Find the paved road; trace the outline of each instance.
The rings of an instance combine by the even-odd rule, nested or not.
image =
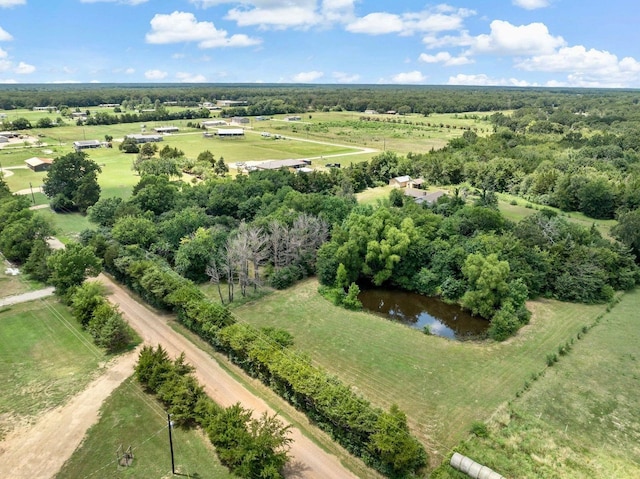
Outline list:
[[[106,285],[109,291],[108,299],[113,303],[118,305],[124,316],[147,344],[156,345],[161,344],[172,357],[184,352],[188,363],[195,367],[195,375],[210,397],[220,405],[227,407],[239,402],[246,408],[252,409],[257,416],[266,411],[271,416],[275,412],[261,399],[252,394],[226,372],[211,356],[171,329],[165,317],[158,315],[137,301],[122,287],[104,275],[100,275],[99,280]],[[342,466],[338,459],[322,449],[301,433],[298,429],[291,428],[292,443],[290,452],[293,466],[286,477],[312,479],[356,479],[355,475]]]
[[[53,287],[48,287],[43,289],[3,298],[0,298],[0,307],[17,304],[25,302],[31,301],[43,298],[53,295],[55,288]]]

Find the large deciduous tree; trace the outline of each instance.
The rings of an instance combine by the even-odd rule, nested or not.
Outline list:
[[[98,164],[88,158],[84,152],[75,152],[56,158],[43,182],[43,191],[49,198],[53,198],[52,206],[59,205],[65,205],[85,213],[88,207],[96,203],[99,199],[101,190],[96,177],[102,171]]]
[[[68,244],[64,250],[57,251],[50,256],[47,261],[47,265],[51,271],[49,282],[55,286],[57,295],[66,295],[73,287],[78,286],[88,277],[97,275],[101,269],[101,260],[96,256],[93,248],[76,243]]]

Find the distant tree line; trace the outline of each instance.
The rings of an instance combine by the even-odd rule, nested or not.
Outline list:
[[[637,91],[588,89],[444,86],[350,85],[265,85],[235,84],[173,85],[169,84],[75,85],[25,85],[0,85],[0,108],[7,110],[14,109],[66,105],[83,108],[98,105],[128,102],[134,105],[173,102],[186,107],[196,107],[204,101],[229,100],[246,102],[246,114],[266,114],[304,112],[308,110],[346,110],[363,112],[368,109],[384,112],[389,110],[427,115],[434,113],[459,113],[477,111],[517,110],[532,105],[536,108],[568,108],[577,111],[612,104],[637,104],[639,96]]]

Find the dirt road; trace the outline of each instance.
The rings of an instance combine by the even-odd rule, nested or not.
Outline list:
[[[99,410],[104,400],[128,377],[133,373],[133,368],[137,358],[137,351],[120,357],[106,366],[104,372],[81,393],[72,398],[70,402],[54,409],[43,415],[34,425],[12,431],[0,444],[0,478],[36,478],[41,479],[54,477],[65,462],[79,446],[87,430],[98,420]]]
[[[100,275],[99,280],[108,287],[110,301],[118,305],[127,320],[147,344],[154,345],[161,344],[172,357],[184,352],[188,363],[195,367],[195,375],[204,387],[209,396],[222,406],[230,406],[238,402],[258,414],[267,411],[271,416],[275,412],[261,399],[252,394],[233,378],[210,356],[170,328],[165,318],[156,314],[130,296],[126,290],[104,275]],[[305,436],[297,429],[293,428],[290,433],[293,440],[290,453],[295,466],[287,476],[296,478],[319,479],[356,479],[355,475],[342,466],[336,457],[327,453]]]
[[[53,287],[48,287],[43,289],[29,292],[17,295],[0,298],[0,307],[21,303],[43,298],[50,296],[54,294],[55,288]]]

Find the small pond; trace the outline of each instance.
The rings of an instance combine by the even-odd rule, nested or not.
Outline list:
[[[366,311],[381,315],[389,319],[397,321],[422,331],[428,325],[431,334],[457,340],[464,340],[484,338],[489,325],[488,321],[472,315],[457,305],[448,304],[437,298],[423,296],[415,293],[397,290],[377,289],[369,289],[361,292],[358,297]]]

